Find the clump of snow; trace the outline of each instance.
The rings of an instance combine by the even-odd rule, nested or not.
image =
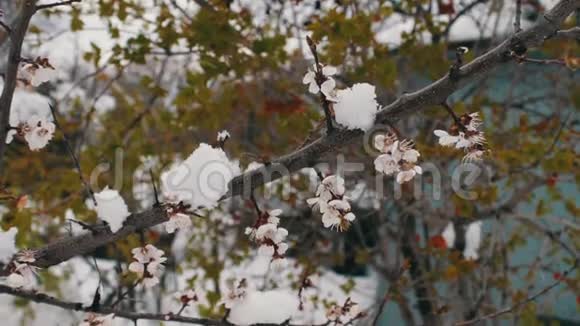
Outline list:
[[[478,221],[469,224],[465,230],[465,247],[463,253],[464,258],[470,260],[477,260],[479,256],[478,251],[481,243],[482,221]],[[444,239],[446,243],[448,248],[453,248],[455,244],[456,234],[455,228],[452,222],[450,222],[441,234]]]
[[[296,295],[288,291],[281,290],[261,291],[248,292],[244,298],[232,307],[228,316],[228,321],[237,325],[251,325],[261,323],[280,324],[292,318],[298,311],[299,301]]]
[[[15,244],[15,237],[19,230],[15,227],[12,227],[6,231],[2,231],[0,228],[0,261],[4,263],[8,263],[12,257],[17,251]]]
[[[479,256],[478,257],[478,252],[481,242],[482,222],[478,221],[470,224],[468,226],[465,233],[465,242],[466,240],[465,248],[463,254],[466,259],[473,260],[477,260]]]
[[[376,100],[375,87],[367,83],[357,83],[350,88],[342,90],[338,90],[337,95],[338,102],[334,105],[335,117],[335,121],[349,129],[361,129],[365,131],[370,129],[374,123],[376,114],[379,106]]]
[[[96,210],[99,218],[108,223],[113,233],[118,231],[122,227],[125,220],[130,215],[126,203],[117,190],[112,190],[107,187],[99,193],[95,194],[95,198],[97,202]]]
[[[230,161],[224,151],[219,148],[214,148],[207,144],[202,143],[186,160],[161,174],[161,182],[164,195],[171,201],[177,202],[182,201],[190,205],[194,208],[204,207],[207,208],[212,208],[216,206],[218,201],[228,190],[228,184],[233,178],[241,173],[238,161]]]

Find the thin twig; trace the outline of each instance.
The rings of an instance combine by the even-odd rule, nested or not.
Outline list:
[[[320,90],[320,99],[322,104],[326,119],[327,133],[331,133],[333,130],[332,120],[332,116],[330,108],[330,103],[321,89],[324,77],[322,70],[322,66],[320,63],[317,51],[317,46],[311,38],[307,36],[306,39],[312,54],[315,60],[315,64],[316,70],[315,72],[316,76],[315,80]]]
[[[565,30],[560,30],[556,32],[556,37],[564,38],[568,38],[573,39],[580,40],[580,27],[578,26]]]
[[[0,26],[5,30],[8,35],[10,35],[12,31],[10,27],[7,24],[0,20]]]
[[[516,0],[516,8],[514,26],[515,32],[517,33],[521,31],[521,21],[522,9],[521,11],[522,0]]]
[[[545,294],[557,286],[565,280],[567,275],[576,269],[579,260],[575,260],[573,266],[564,272],[561,277],[551,284],[545,288],[530,296],[523,300],[518,302],[511,306],[490,314],[478,317],[474,319],[459,322],[455,323],[455,326],[461,326],[477,324],[483,321],[496,318],[502,315],[510,313],[519,308],[535,300],[539,297]]]
[[[67,136],[59,122],[57,116],[55,108],[50,104],[49,105],[52,114],[55,126],[61,131],[65,145],[67,149],[73,160],[74,165],[79,175],[80,180],[85,188],[87,193],[92,200],[95,206],[97,206],[97,202],[94,193],[89,184],[85,179],[83,175],[80,163],[74,152],[73,148],[71,146]]]
[[[155,181],[153,170],[151,168],[149,169],[150,175],[150,176],[154,192],[155,203],[154,206],[159,207],[160,205],[160,204],[157,187]]]

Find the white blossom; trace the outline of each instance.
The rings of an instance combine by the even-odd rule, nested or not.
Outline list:
[[[350,210],[350,205],[344,195],[345,191],[344,179],[339,176],[332,175],[323,179],[316,192],[316,197],[307,199],[307,203],[312,207],[318,206],[319,210],[322,215],[322,222],[325,227],[342,231],[348,228],[351,222],[355,220],[355,216]]]
[[[451,127],[449,131],[441,130],[434,130],[434,134],[439,138],[438,143],[443,146],[453,146],[458,149],[463,149],[467,153],[462,160],[462,163],[467,163],[482,160],[483,156],[489,151],[485,149],[486,139],[483,131],[479,130],[483,123],[478,112],[467,114],[465,114],[460,117],[458,122],[454,123]]]
[[[87,313],[83,321],[78,325],[81,326],[113,326],[113,322],[114,314],[102,315],[98,315],[94,313]]]
[[[157,249],[154,245],[148,244],[144,247],[140,247],[132,249],[133,258],[135,261],[130,264],[128,268],[130,272],[136,273],[146,287],[152,287],[159,283],[159,278],[163,271],[164,266],[162,265],[167,259],[164,255],[164,251]]]
[[[438,141],[440,145],[445,146],[452,146],[456,144],[459,140],[459,135],[455,136],[450,134],[446,131],[442,130],[434,130],[434,134],[440,139]]]
[[[413,148],[413,142],[409,140],[395,140],[393,143],[394,137],[387,135],[378,139],[375,136],[375,146],[385,153],[378,156],[374,162],[375,170],[388,176],[396,174],[396,182],[400,184],[410,181],[418,174],[422,174],[422,168],[416,164],[421,154]]]
[[[35,276],[37,267],[26,263],[13,262],[14,266],[13,270],[7,278],[7,282],[10,287],[17,288],[25,288],[29,289],[34,288],[36,278]]]
[[[379,134],[375,135],[373,144],[376,149],[383,153],[386,153],[390,151],[392,146],[397,140],[398,139],[396,135],[391,133],[387,133],[385,134]]]
[[[35,62],[29,63],[25,63],[20,66],[19,78],[26,81],[35,87],[39,86],[41,84],[49,81],[56,78],[56,69],[49,63],[47,59],[42,59],[38,58]]]
[[[217,140],[219,142],[223,142],[229,138],[231,137],[229,132],[227,130],[223,130],[219,132],[218,131]]]
[[[8,130],[6,141],[7,144],[11,143],[15,135],[18,134],[24,137],[31,151],[36,151],[45,147],[50,141],[53,138],[56,127],[54,123],[37,115],[31,115],[26,121],[22,122],[17,126],[11,126],[12,129]]]
[[[309,92],[313,94],[317,94],[322,88],[324,94],[329,93],[334,89],[335,83],[333,86],[334,80],[329,77],[335,75],[337,71],[335,67],[329,66],[322,66],[322,75],[328,79],[319,87],[316,78],[316,65],[313,65],[312,71],[310,68],[303,78],[303,84],[309,84]],[[332,81],[332,82],[325,85],[327,81]]]
[[[221,299],[218,305],[224,305],[226,309],[231,309],[235,305],[241,302],[247,295],[247,284],[245,279],[241,280],[228,285],[228,290],[225,294]]]
[[[176,229],[187,229],[191,227],[192,223],[190,216],[186,214],[178,212],[169,216],[169,221],[165,222],[165,226],[166,232],[170,233],[174,233]]]

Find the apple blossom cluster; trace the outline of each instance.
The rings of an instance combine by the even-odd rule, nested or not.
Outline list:
[[[271,268],[275,270],[280,270],[286,267],[287,262],[284,256],[288,248],[288,244],[284,242],[289,232],[284,228],[278,226],[280,220],[278,216],[283,212],[279,209],[275,209],[260,215],[253,227],[246,228],[245,232],[252,241],[256,242],[259,246],[258,252],[260,256],[271,257]]]
[[[38,57],[34,60],[27,60],[22,63],[19,68],[19,79],[25,83],[36,87],[55,78],[56,74],[56,69],[52,66],[47,58]]]
[[[342,177],[335,175],[330,175],[322,180],[321,184],[318,186],[315,197],[307,199],[307,203],[312,207],[318,206],[319,210],[322,215],[322,220],[324,227],[341,231],[349,229],[350,224],[356,217],[351,211],[350,203],[346,200],[349,198],[344,195],[345,191],[344,179]]]
[[[413,148],[414,144],[410,139],[399,140],[397,136],[391,133],[376,135],[374,139],[374,147],[382,153],[374,161],[375,170],[388,176],[396,174],[396,182],[402,184],[411,180],[418,174],[422,174],[422,168],[416,164],[420,155],[418,151]]]
[[[113,326],[113,322],[114,314],[103,315],[99,315],[94,313],[87,313],[85,316],[84,320],[78,325],[81,326]]]
[[[32,265],[36,260],[35,257],[35,252],[31,250],[24,250],[17,254],[14,260],[10,263],[9,267],[10,273],[6,280],[8,285],[14,288],[20,288],[33,289],[35,282],[35,278],[37,267]]]
[[[167,233],[174,233],[178,229],[187,229],[191,227],[192,223],[190,216],[186,214],[180,209],[177,207],[171,205],[166,208],[166,212],[169,217],[169,219],[164,225]]]
[[[138,247],[131,250],[135,261],[130,264],[128,268],[131,272],[136,273],[139,277],[141,282],[147,287],[152,287],[159,283],[159,276],[162,274],[164,266],[161,264],[168,259],[164,256],[164,251],[157,249],[154,245],[148,244],[144,247]]]
[[[466,153],[462,161],[465,163],[482,160],[483,156],[487,151],[485,146],[486,140],[483,131],[479,130],[482,124],[483,124],[478,112],[467,114],[465,114],[460,117],[458,122],[453,123],[449,130],[434,130],[434,134],[439,138],[438,143],[443,146],[453,146],[458,149],[463,149]]]
[[[468,224],[464,230],[460,230],[465,233],[465,246],[463,252],[463,257],[468,260],[477,260],[479,256],[478,255],[478,251],[481,243],[482,221],[479,221]],[[448,248],[452,248],[455,246],[456,232],[454,224],[450,222],[443,231],[441,235],[445,241]]]
[[[28,120],[21,122],[16,126],[11,126],[7,133],[6,142],[7,144],[11,143],[15,135],[19,135],[25,139],[31,151],[37,151],[47,146],[50,140],[53,138],[56,127],[54,123],[38,116],[39,115],[33,115]]]
[[[358,304],[354,302],[349,298],[347,298],[344,304],[341,306],[334,304],[328,308],[326,315],[328,320],[329,324],[336,325],[346,325],[350,323],[354,320],[360,317],[362,313]]]
[[[310,68],[303,78],[303,84],[309,85],[309,92],[313,94],[318,94],[320,91],[328,101],[335,102],[337,101],[336,95],[336,81],[331,77],[337,73],[337,68],[330,66],[324,66],[318,67],[314,64],[312,70]]]

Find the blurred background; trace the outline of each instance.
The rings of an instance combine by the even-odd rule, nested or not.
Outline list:
[[[322,323],[327,306],[351,298],[369,312],[370,318],[358,322],[370,325],[386,293],[396,287],[379,319],[379,325],[445,325],[509,307],[562,278],[562,273],[575,263],[580,245],[578,210],[578,110],[580,106],[579,65],[580,46],[577,40],[554,38],[519,59],[515,58],[453,94],[448,101],[458,114],[480,112],[491,152],[480,165],[483,172],[467,187],[478,199],[466,200],[452,190],[452,175],[461,162],[461,153],[438,145],[433,129],[446,129],[453,122],[443,107],[425,107],[418,113],[395,124],[404,137],[414,139],[425,163],[433,164],[441,174],[440,196],[434,196],[433,177],[429,172],[420,178],[421,198],[395,198],[393,178],[377,180],[372,160],[379,154],[360,141],[340,148],[319,160],[329,165],[321,173],[334,175],[338,154],[365,166],[364,171],[345,174],[347,192],[357,219],[345,233],[323,229],[318,212],[310,210],[305,200],[314,196],[318,176],[309,168],[261,187],[255,197],[263,209],[283,208],[281,224],[289,230],[289,268],[280,275],[273,275],[243,231],[256,219],[252,203],[246,198],[235,198],[194,220],[194,228],[168,235],[160,225],[39,273],[40,290],[61,298],[90,303],[100,281],[105,304],[132,283],[126,266],[131,260],[130,250],[145,241],[165,250],[169,260],[160,285],[152,290],[134,289],[122,307],[139,311],[166,312],[180,307],[175,293],[192,287],[205,293],[206,302],[187,309],[183,315],[221,318],[224,310],[217,305],[228,279],[246,277],[263,289],[285,287],[297,289],[304,271],[317,274],[320,280],[309,300],[303,323]],[[18,86],[12,106],[13,117],[33,113],[50,117],[49,102],[55,106],[61,124],[81,162],[83,172],[96,191],[108,186],[120,191],[132,212],[143,211],[154,204],[152,172],[155,179],[174,162],[185,159],[200,143],[214,143],[217,132],[226,129],[232,136],[224,150],[245,169],[253,162],[264,163],[291,152],[324,133],[324,115],[317,95],[310,94],[301,80],[314,61],[305,39],[308,34],[317,44],[321,62],[337,67],[339,89],[362,81],[375,85],[379,103],[386,106],[403,93],[415,91],[447,74],[459,46],[470,49],[463,59],[468,63],[514,33],[515,1],[499,0],[318,0],[87,0],[41,12],[34,16],[25,40],[24,58],[46,57],[57,70],[57,78],[37,88]],[[89,223],[97,222],[59,132],[44,151],[32,152],[18,139],[7,147],[1,191],[27,201],[0,200],[1,228],[18,227],[18,248],[37,248],[59,238],[83,232],[71,219]],[[558,286],[527,305],[486,324],[493,325],[580,325],[580,272],[572,271]],[[74,325],[83,319],[80,314],[1,295],[0,316],[6,325]],[[438,245],[437,239],[449,221],[460,224],[483,221],[482,243],[477,261],[465,261],[458,252]],[[533,26],[556,1],[522,0],[522,29]],[[11,22],[21,1],[1,0],[4,22]],[[0,36],[0,57],[6,58],[9,41],[5,33]],[[565,28],[579,24],[579,13],[567,19]],[[401,277],[398,272],[410,263],[414,266]],[[133,324],[116,318],[118,325]],[[159,325],[139,320],[138,325]]]

